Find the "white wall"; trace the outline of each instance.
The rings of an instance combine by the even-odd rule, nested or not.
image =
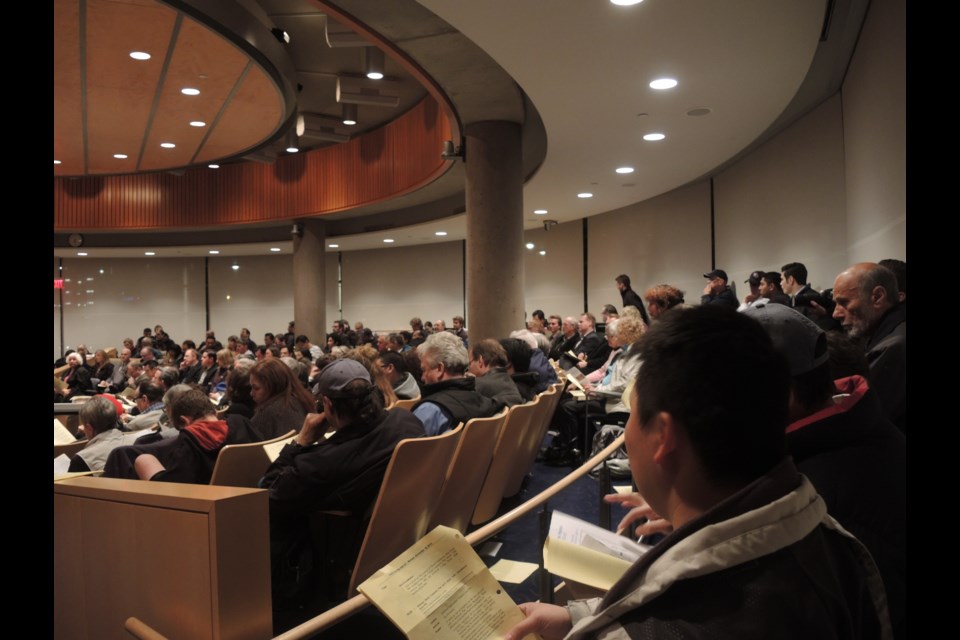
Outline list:
[[[616,211],[589,218],[588,237],[589,258],[588,289],[589,310],[599,317],[600,308],[608,302],[620,309],[621,299],[614,282],[617,275],[624,273],[630,277],[632,288],[642,296],[646,289],[656,284],[669,283],[687,292],[687,302],[697,302],[704,283],[702,275],[710,267],[710,215],[709,182],[703,181]]]
[[[524,258],[525,278],[525,308],[528,321],[535,309],[542,309],[547,316],[555,314],[563,317],[580,313],[583,308],[583,261],[582,220],[577,220],[557,225],[549,231],[541,229],[525,231],[524,242],[535,244],[534,249],[526,251]],[[538,253],[542,250],[548,252],[543,257]]]
[[[905,33],[906,13],[904,0],[873,0],[842,89],[846,188],[848,251],[850,263],[891,258],[906,259],[906,134]]]
[[[230,335],[238,335],[243,327],[249,328],[254,341],[262,344],[264,333],[285,332],[289,322],[293,317],[293,304],[291,290],[293,280],[292,255],[274,256],[249,256],[210,258],[208,262],[209,280],[210,329],[214,330],[222,343]],[[197,341],[196,336],[185,336]],[[176,339],[183,340],[175,334],[171,334]],[[239,269],[233,270],[234,263]]]
[[[716,244],[717,266],[725,270],[737,283],[740,297],[747,293],[743,282],[753,270],[779,271],[783,264],[796,261],[806,264],[811,285],[819,289],[832,286],[834,277],[848,265],[845,204],[843,126],[840,98],[836,95],[746,157],[714,178],[717,230]]]

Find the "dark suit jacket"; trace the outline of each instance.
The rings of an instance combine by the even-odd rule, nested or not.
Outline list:
[[[184,384],[190,384],[199,383],[200,375],[202,371],[202,365],[199,363],[182,371],[180,382]]]

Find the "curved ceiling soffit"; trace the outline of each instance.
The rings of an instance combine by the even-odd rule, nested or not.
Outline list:
[[[247,10],[242,3],[213,3],[202,0],[161,0],[166,4],[178,10],[222,36],[239,48],[267,74],[280,92],[283,99],[283,111],[278,127],[271,136],[254,146],[223,160],[242,157],[270,145],[284,135],[294,125],[297,115],[297,87],[295,70],[283,46],[267,26]]]
[[[462,136],[462,129],[476,122],[500,120],[522,124],[524,180],[529,180],[545,160],[547,144],[546,130],[535,106],[515,81],[491,56],[448,23],[414,0],[391,0],[388,11],[384,11],[384,5],[363,0],[311,0],[338,20],[349,25],[389,53],[437,97],[451,106],[461,130],[453,133]]]

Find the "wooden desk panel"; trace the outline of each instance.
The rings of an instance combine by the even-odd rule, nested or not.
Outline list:
[[[170,638],[268,638],[272,636],[267,500],[265,491],[257,490],[81,477],[54,483],[55,634],[55,638],[128,638],[122,625],[128,616],[136,616]]]

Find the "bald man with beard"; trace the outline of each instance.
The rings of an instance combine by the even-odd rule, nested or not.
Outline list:
[[[878,394],[886,416],[905,434],[906,418],[906,305],[900,302],[896,278],[892,271],[875,263],[857,263],[839,274],[835,280],[833,293],[836,306],[833,312],[834,319],[840,321],[845,332],[862,343],[870,368],[870,385]]]

